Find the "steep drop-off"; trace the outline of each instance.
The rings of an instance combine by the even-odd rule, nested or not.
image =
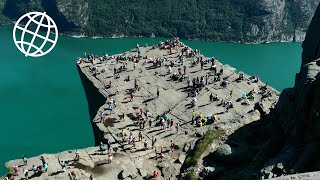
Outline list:
[[[318,152],[320,152],[320,69],[320,5],[314,16],[307,32],[306,38],[303,44],[302,62],[300,71],[296,76],[295,84],[294,88],[288,88],[283,91],[275,108],[265,117],[258,122],[256,122],[239,129],[229,137],[224,146],[210,156],[207,163],[213,166],[217,169],[224,169],[223,173],[212,172],[208,177],[227,177],[231,178],[240,177],[251,178],[256,179],[261,177],[268,178],[289,174],[316,171],[320,171],[320,158],[318,158]],[[230,153],[225,153],[228,148]]]
[[[0,0],[0,22],[5,23],[16,19],[23,14],[30,11],[46,11],[57,22],[60,32],[72,35],[101,36],[107,37],[136,36],[154,36],[171,37],[176,36],[186,39],[200,39],[218,41],[228,41],[248,43],[257,43],[277,41],[303,41],[307,27],[313,15],[319,0],[211,0],[188,0],[184,1],[172,0],[153,1],[149,0],[137,0],[135,1],[123,0],[118,1],[110,0],[5,0]]]
[[[86,97],[88,104],[90,119],[90,121],[92,125],[93,130],[95,139],[95,144],[98,145],[99,145],[100,142],[104,142],[105,143],[104,135],[104,131],[103,133],[92,120],[94,119],[100,107],[105,103],[106,99],[99,91],[94,85],[81,71],[77,65],[77,67],[83,86],[85,91]]]

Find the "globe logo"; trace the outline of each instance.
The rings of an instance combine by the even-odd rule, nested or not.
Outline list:
[[[44,12],[30,12],[20,17],[15,24],[13,31],[13,39],[17,48],[26,56],[35,57],[40,57],[45,55],[51,51],[55,46],[57,42],[58,38],[58,30],[56,25],[52,18]],[[24,23],[26,25],[20,25]]]

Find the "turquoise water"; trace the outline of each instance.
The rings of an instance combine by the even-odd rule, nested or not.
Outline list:
[[[76,58],[82,56],[84,52],[98,54],[106,53],[111,54],[124,52],[134,47],[137,43],[141,45],[154,44],[163,39],[159,38],[135,38],[113,39],[100,39],[76,38],[60,36],[56,48],[49,54],[40,58],[33,58],[25,57],[15,46],[12,39],[12,27],[0,26],[0,51],[1,55],[0,78],[0,111],[1,127],[0,134],[1,140],[0,149],[0,165],[4,164],[7,160],[19,158],[24,154],[30,157],[44,153],[53,153],[65,150],[94,146],[94,139],[90,122],[85,94],[75,64]],[[260,45],[250,45],[194,41],[182,41],[193,48],[199,48],[205,56],[215,56],[223,63],[227,63],[240,70],[252,75],[259,75],[263,81],[267,82],[272,86],[281,91],[283,88],[293,86],[295,72],[297,72],[300,65],[301,43],[276,43]],[[0,175],[5,172],[5,168],[0,168]]]

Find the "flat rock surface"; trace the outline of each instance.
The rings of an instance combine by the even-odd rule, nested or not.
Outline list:
[[[262,111],[267,111],[274,106],[278,99],[279,93],[268,86],[271,97],[264,97],[260,93],[260,87],[264,86],[263,82],[253,83],[249,76],[244,73],[244,81],[236,82],[240,72],[228,65],[224,65],[217,61],[217,70],[224,69],[220,81],[214,82],[214,74],[210,69],[211,63],[205,64],[202,71],[200,65],[192,66],[191,60],[203,55],[195,55],[195,57],[184,57],[184,65],[179,64],[178,55],[185,46],[181,42],[181,46],[174,48],[172,54],[166,49],[161,49],[157,46],[151,47],[141,47],[141,56],[147,58],[141,58],[134,69],[134,62],[121,60],[117,63],[115,56],[127,56],[132,57],[138,55],[135,49],[120,55],[114,55],[106,61],[101,61],[97,58],[92,62],[85,60],[78,65],[81,71],[106,98],[106,104],[101,107],[92,121],[97,125],[104,135],[111,143],[113,158],[112,164],[107,163],[107,151],[101,156],[98,146],[81,150],[79,162],[73,161],[75,155],[74,151],[67,151],[52,155],[46,154],[42,155],[49,164],[48,172],[31,179],[63,179],[68,178],[68,173],[62,171],[58,159],[68,161],[67,171],[74,171],[79,179],[87,179],[92,174],[95,179],[130,179],[148,177],[155,170],[165,178],[176,179],[185,157],[184,146],[203,135],[209,128],[222,128],[229,134],[238,128],[252,121],[259,120],[260,112],[254,109],[259,102]],[[196,106],[191,107],[191,87],[187,85],[187,78],[191,79],[207,75],[209,77],[206,85],[198,93]],[[201,113],[204,117],[217,115],[219,119],[213,123],[198,127],[191,124],[193,110],[197,115]],[[148,116],[152,121],[151,128],[147,120],[144,129],[140,129],[134,122],[140,114],[140,109],[144,112],[148,111]],[[155,118],[169,110],[168,117],[173,120],[173,127],[168,128],[166,123],[164,130],[159,125],[159,121]],[[243,105],[237,101],[244,93],[249,93],[252,89],[256,91],[254,100],[248,105]],[[181,68],[183,73],[183,65],[186,66],[186,77],[182,82],[173,80],[171,76]],[[27,166],[20,166],[21,170],[30,168],[34,165],[41,165],[40,156],[38,157],[30,158]],[[166,58],[164,65],[155,69],[150,61],[157,58]],[[116,78],[114,74],[114,68],[118,68],[127,62],[128,69],[119,73],[120,77]],[[232,102],[234,107],[228,110],[221,104],[221,100]],[[108,109],[111,97],[117,103],[112,114]],[[134,79],[136,79],[139,87],[133,94],[133,101],[130,101],[130,91],[134,89]],[[128,144],[130,131],[136,139],[135,146]],[[7,167],[21,164],[22,160],[14,160],[7,163]],[[210,102],[209,97],[211,93],[218,96],[219,101]],[[163,162],[159,157],[162,145],[165,150]],[[227,89],[220,86],[223,79],[228,81]],[[172,153],[170,149],[171,140],[176,144],[176,148]],[[158,138],[154,148],[151,147],[152,137]],[[175,63],[170,73],[168,67],[171,60]],[[138,132],[142,132],[143,141],[139,141]],[[148,141],[147,150],[144,149],[144,139]],[[157,98],[157,88],[161,95]],[[101,113],[106,115],[101,121]],[[120,136],[121,132],[125,134],[124,138]],[[129,76],[131,81],[124,81]],[[181,124],[177,131],[177,123]],[[21,171],[17,175],[23,177]],[[112,86],[107,87],[111,80]],[[124,119],[121,117],[124,112]],[[203,60],[208,59],[203,56]],[[146,119],[145,115],[141,116]],[[33,172],[28,175],[32,176]]]

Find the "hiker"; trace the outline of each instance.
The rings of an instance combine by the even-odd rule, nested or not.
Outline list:
[[[192,119],[193,121],[196,115],[195,111],[193,109],[192,114]]]
[[[125,113],[123,112],[121,116],[120,120],[123,120],[124,122],[125,118]]]
[[[137,79],[135,79],[134,84],[134,89],[137,90],[138,88]]]
[[[170,127],[173,127],[173,119],[171,119],[170,122]]]
[[[204,62],[203,61],[199,62],[201,63],[200,66],[201,66],[201,70],[203,70],[204,64]]]
[[[136,140],[135,137],[133,137],[132,142],[133,147],[135,148],[136,142],[135,144]]]
[[[134,64],[134,71],[136,69],[137,65],[136,61]]]
[[[117,86],[116,89],[116,94],[119,94],[120,90],[119,92],[119,86]]]
[[[72,172],[68,171],[68,175],[70,179],[71,180],[77,180],[77,177],[74,171],[70,171]]]
[[[140,109],[140,114],[141,118],[143,114],[143,109],[141,107]]]
[[[99,116],[100,116],[100,122],[105,122],[105,112],[102,111]]]
[[[111,142],[108,138],[107,140],[106,138],[108,150],[110,151],[111,147]]]
[[[163,144],[161,147],[161,153],[164,153],[165,150]]]
[[[130,92],[130,102],[134,101],[133,100],[133,92]]]
[[[128,141],[128,144],[132,144],[131,143],[133,139],[133,135],[131,131],[130,133]]]
[[[147,150],[147,144],[148,142],[145,138],[144,145],[144,149]]]
[[[175,146],[175,145],[173,141],[171,140],[170,148],[173,153]]]
[[[143,139],[142,132],[139,132],[138,137],[139,137],[139,141],[143,141],[141,140]]]
[[[186,66],[183,66],[184,72],[185,76],[186,74]]]
[[[107,163],[112,163],[113,157],[113,155],[111,153],[109,154],[108,155]]]
[[[13,167],[14,171],[13,175],[16,176],[18,175],[19,170],[18,166],[14,165]]]
[[[104,145],[101,141],[99,147],[101,152],[102,154],[104,150],[105,151]]]
[[[65,173],[67,165],[65,162],[65,161],[61,161],[60,164],[63,172],[64,171]]]
[[[154,136],[152,139],[152,147],[153,149],[157,140]]]
[[[141,131],[142,127],[142,121],[143,120],[139,119],[139,128]]]
[[[161,117],[160,118],[161,129],[165,129],[164,128],[165,125],[163,124],[165,124],[164,119],[165,118]]]
[[[191,103],[192,107],[196,106],[197,102],[197,101],[196,97],[193,97],[191,101]]]
[[[80,154],[79,150],[76,150],[75,152],[75,156],[74,161],[79,161],[80,159],[80,157],[79,152]]]
[[[209,97],[209,102],[213,102],[213,94],[211,93]]]
[[[159,97],[160,93],[159,88],[157,88],[157,97]]]
[[[25,179],[28,180],[29,176],[28,177],[29,170],[27,169],[25,169],[23,173],[24,173]]]
[[[157,178],[158,176],[158,172],[157,171],[153,171],[153,178]]]
[[[188,77],[187,82],[187,87],[191,86],[190,85],[190,77]]]
[[[162,152],[160,155],[161,160],[162,162],[165,156]]]
[[[43,172],[47,172],[48,168],[48,163],[44,163],[43,166]]]
[[[145,124],[146,122],[143,118],[142,121],[142,129],[146,128],[145,127]]]
[[[177,130],[177,134],[178,134],[180,125],[180,123],[177,123],[176,130]]]
[[[24,163],[24,165],[27,165],[28,164],[27,159],[25,154],[24,156],[23,154],[22,159]]]

